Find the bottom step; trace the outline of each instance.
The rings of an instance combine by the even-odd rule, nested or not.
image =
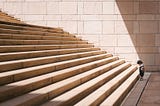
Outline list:
[[[135,66],[131,66],[131,67],[127,69],[111,80],[98,89],[88,96],[76,104],[75,106],[97,106],[101,104],[107,97],[108,99],[108,96],[112,94],[113,91],[114,93],[114,90],[118,89],[119,86],[131,75],[132,75],[132,73],[138,68]],[[108,104],[106,105],[108,106]]]
[[[134,85],[138,79],[138,73],[139,75],[138,70],[134,72],[124,83],[111,94],[100,106],[119,106],[125,97]]]

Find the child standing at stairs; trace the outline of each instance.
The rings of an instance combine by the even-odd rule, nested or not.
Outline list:
[[[138,60],[137,63],[139,66],[139,72],[140,80],[143,80],[143,78],[145,70],[143,62],[140,60]]]

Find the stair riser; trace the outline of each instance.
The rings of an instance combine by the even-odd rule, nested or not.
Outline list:
[[[60,49],[64,49],[79,48],[86,48],[93,47],[93,45],[92,45],[86,44],[88,45],[66,45],[62,46],[64,45],[54,46],[55,45],[51,46],[38,46],[32,45],[34,46],[27,46],[29,47],[25,46],[17,46],[15,47],[11,46],[7,47],[3,46],[0,47],[0,53],[9,52],[21,52],[30,51],[45,50],[49,50]]]
[[[82,52],[86,52],[100,50],[99,48],[89,48],[87,49],[88,48],[84,49],[79,48],[81,49],[77,49],[65,50],[55,50],[45,51],[33,52],[23,53],[19,53],[15,54],[17,53],[11,54],[5,54],[1,55],[0,53],[0,62],[4,61],[13,60],[23,59],[32,58],[40,57],[47,56],[61,55],[66,54],[75,53]]]
[[[94,64],[91,66],[86,66],[89,68],[84,68],[84,67],[74,70],[70,72],[65,73],[51,77],[49,77],[46,79],[44,79],[40,81],[36,82],[23,86],[18,86],[13,89],[8,90],[4,92],[1,92],[0,95],[0,102],[14,97],[20,95],[21,95],[30,91],[43,87],[56,82],[70,77],[81,73],[92,69],[102,65],[106,64],[110,62],[112,62],[118,59],[119,58],[113,58],[113,59],[106,61],[96,64]],[[119,64],[115,64],[115,66],[114,67],[118,65],[123,64],[119,62]]]
[[[81,60],[70,62],[57,65],[52,66],[39,69],[26,72],[15,74],[9,76],[5,76],[0,78],[1,83],[0,83],[1,85],[5,83],[3,82],[7,83],[10,83],[14,81],[17,81],[22,80],[28,78],[29,78],[40,75],[51,72],[67,68],[78,65],[94,61],[106,58],[112,56],[110,55],[104,55],[102,56],[96,57],[83,60]],[[12,80],[13,79],[15,80]]]

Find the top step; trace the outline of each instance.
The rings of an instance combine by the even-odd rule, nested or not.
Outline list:
[[[20,20],[8,15],[9,14],[2,12],[0,9],[0,20],[2,21],[9,22],[20,23],[24,23],[21,21]]]
[[[32,30],[36,31],[40,31],[53,32],[57,32],[61,33],[64,32],[62,29],[58,28],[46,28],[38,27],[34,26],[36,27],[30,26],[29,25],[27,26],[28,25],[13,23],[15,24],[8,22],[0,21],[0,28],[8,29],[21,30],[28,30],[32,31]]]

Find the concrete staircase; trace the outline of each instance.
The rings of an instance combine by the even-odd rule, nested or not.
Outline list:
[[[120,104],[137,80],[138,72],[136,71],[137,67],[132,65],[124,60],[119,58],[96,47],[86,41],[80,39],[73,35],[66,32],[59,28],[53,28],[12,22],[0,21],[0,106],[34,106],[38,105],[47,106],[73,106],[71,105],[80,106],[98,106],[96,105],[105,106],[119,106]]]
[[[12,16],[8,15],[9,14],[2,12],[0,9],[0,21],[10,22],[13,23],[11,22],[18,23],[24,23],[18,19],[17,19]]]

